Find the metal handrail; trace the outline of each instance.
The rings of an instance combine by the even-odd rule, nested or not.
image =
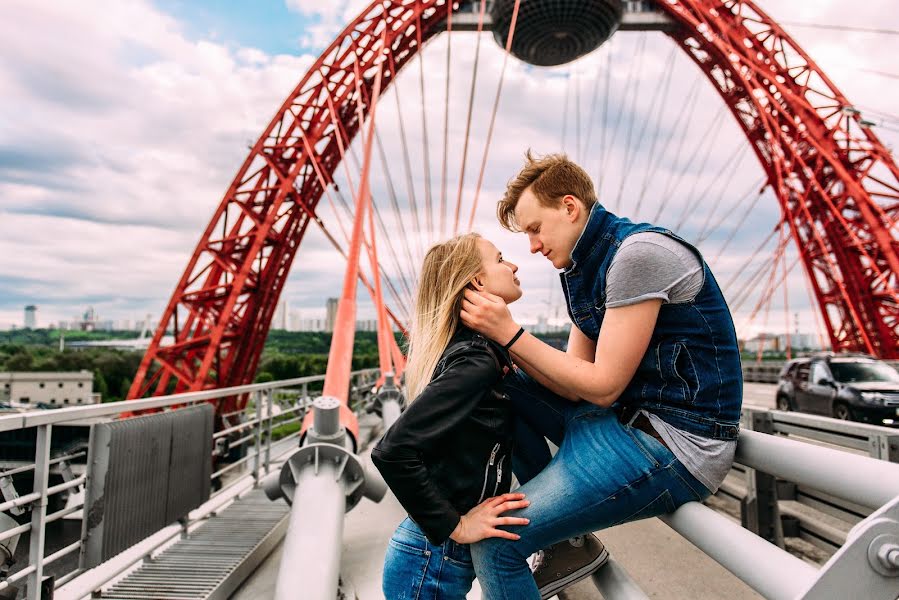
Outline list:
[[[145,399],[95,405],[70,407],[51,410],[34,410],[12,415],[0,416],[0,432],[23,429],[36,426],[63,423],[119,414],[123,412],[135,412],[157,408],[165,408],[170,406],[187,404],[226,397],[323,381],[324,375],[318,375],[273,382],[269,382],[194,392],[168,395]],[[365,369],[353,373],[353,375],[365,375],[378,372],[378,369]]]
[[[308,384],[324,381],[323,375],[165,396],[147,399],[98,405],[69,407],[48,411],[36,411],[0,416],[0,432],[33,427],[38,431],[35,463],[4,472],[3,477],[35,470],[35,491],[5,502],[0,502],[0,512],[12,508],[32,505],[32,521],[0,533],[0,541],[29,532],[32,538],[29,565],[0,582],[0,591],[27,577],[29,599],[38,599],[39,589],[38,580],[42,577],[45,566],[79,549],[83,543],[79,540],[47,556],[43,556],[45,525],[83,508],[83,502],[50,514],[46,513],[47,497],[83,485],[87,478],[86,474],[49,487],[46,479],[51,465],[83,456],[86,452],[78,452],[51,459],[48,454],[52,425],[118,415],[122,413],[189,405],[204,401],[245,394],[256,394],[256,400],[253,407],[249,405],[232,416],[254,409],[257,417],[217,433],[214,437],[221,438],[237,431],[253,432],[233,442],[230,447],[242,445],[255,438],[253,452],[211,475],[211,479],[218,479],[225,473],[246,465],[252,460],[256,461],[247,476],[258,482],[263,472],[268,473],[272,459],[271,427],[301,420],[307,406]],[[274,390],[303,386],[297,398],[301,405],[286,408],[278,417],[298,415],[275,420],[273,413]],[[204,506],[214,503],[221,506],[221,497],[227,502],[233,488],[242,484],[243,477],[220,488]],[[58,587],[80,575],[82,570],[77,569],[58,578]],[[371,378],[378,373],[378,368],[352,372],[353,377]],[[299,431],[286,436],[277,442],[279,447],[289,448],[284,443],[298,436]],[[171,526],[180,532],[208,514],[204,513],[183,526]],[[265,396],[269,414],[262,415],[262,400]]]

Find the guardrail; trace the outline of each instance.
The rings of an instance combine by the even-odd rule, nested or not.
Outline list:
[[[36,432],[35,462],[0,473],[0,595],[9,594],[17,583],[27,580],[27,599],[41,599],[41,586],[46,584],[45,568],[82,548],[82,541],[78,540],[49,555],[45,555],[46,526],[83,508],[83,501],[70,503],[66,508],[47,514],[49,499],[60,494],[73,493],[84,484],[89,474],[69,478],[59,485],[48,486],[50,466],[83,457],[85,452],[57,457],[50,457],[50,445],[54,425],[106,418],[116,418],[122,414],[153,409],[164,410],[251,393],[251,399],[244,410],[224,416],[232,425],[214,434],[214,456],[243,455],[210,475],[216,490],[208,504],[214,506],[233,495],[232,487],[224,482],[228,474],[252,463],[252,474],[256,484],[269,472],[273,456],[273,435],[281,427],[293,429],[277,442],[282,450],[291,449],[290,440],[299,436],[299,426],[311,401],[310,385],[324,381],[324,375],[122,402],[0,415],[0,432],[34,428]],[[13,554],[22,535],[28,535],[29,559],[26,566],[6,576],[4,549]],[[351,393],[354,398],[369,390],[378,374],[377,368],[353,372]],[[33,486],[29,493],[20,496],[13,483],[13,476],[33,471]],[[62,586],[84,572],[79,567],[52,579],[52,588]],[[176,536],[207,514],[195,514],[191,520],[174,526]],[[172,538],[170,534],[144,551],[147,556]],[[21,516],[30,509],[30,522],[20,524],[12,515]],[[107,582],[120,573],[109,571]],[[244,450],[252,444],[253,453]]]
[[[743,526],[783,548],[783,537],[798,537],[830,553],[836,552],[846,541],[848,530],[869,516],[873,510],[856,502],[845,500],[801,483],[779,480],[768,474],[736,464],[719,491],[719,495],[739,502]],[[829,445],[893,463],[899,463],[899,430],[885,427],[844,421],[820,416],[766,409],[743,408],[743,428]],[[794,506],[785,500],[799,503]]]
[[[758,383],[777,383],[779,379],[779,374],[786,362],[781,360],[777,361],[763,361],[759,362],[751,361],[744,361],[742,365],[743,375],[744,381]],[[899,361],[893,360],[888,360],[883,362],[885,362],[899,371]]]

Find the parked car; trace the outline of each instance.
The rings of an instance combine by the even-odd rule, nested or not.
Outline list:
[[[859,355],[826,353],[789,361],[781,371],[777,392],[777,409],[788,411],[799,411],[842,419],[895,427],[899,426],[899,372],[888,364],[866,355]]]

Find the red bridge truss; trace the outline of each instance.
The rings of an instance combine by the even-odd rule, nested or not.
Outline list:
[[[315,213],[349,147],[369,112],[376,71],[382,69],[384,90],[430,38],[444,30],[449,5],[443,0],[378,0],[361,13],[324,52],[285,101],[253,147],[222,199],[179,281],[133,383],[128,398],[245,384],[253,379],[277,302],[309,223],[321,226],[333,244],[343,251]],[[867,351],[883,357],[899,358],[899,317],[897,213],[899,206],[899,170],[890,155],[847,100],[817,66],[777,24],[748,0],[660,0],[658,6],[680,25],[669,34],[708,77],[738,121],[766,173],[802,259],[835,350]],[[219,407],[220,413],[236,409],[243,400],[234,397]],[[174,342],[164,346],[160,342],[166,332],[174,333]],[[379,60],[385,38],[387,60]]]

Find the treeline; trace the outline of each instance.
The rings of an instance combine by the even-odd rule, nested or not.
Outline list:
[[[69,348],[59,351],[59,340],[61,332],[67,341],[81,341],[107,339],[127,339],[137,337],[133,331],[96,332],[66,331],[39,329],[0,332],[0,371],[71,371],[88,370],[94,373],[94,391],[101,394],[104,401],[116,401],[126,397],[143,355],[142,351],[124,351],[105,348]],[[261,382],[325,374],[332,335],[326,332],[290,332],[278,330],[269,333],[254,381]],[[378,367],[377,337],[375,332],[356,332],[352,365],[353,370]],[[537,336],[562,349],[568,335],[557,334]],[[396,339],[401,348],[405,349],[405,340],[397,332]]]
[[[94,376],[93,388],[95,393],[101,393],[103,401],[121,400],[126,396],[143,355],[141,352],[130,352],[99,348],[73,350],[69,348],[59,353],[57,340],[56,345],[47,345],[12,343],[0,343],[0,371],[6,372],[11,371],[74,371],[87,370],[93,372]]]
[[[106,348],[66,348],[60,353],[60,334],[64,335],[65,342],[110,339],[127,339],[137,337],[133,331],[93,332],[49,330],[45,329],[0,331],[0,371],[91,371],[94,375],[94,392],[101,394],[104,401],[117,401],[126,397],[143,355],[142,351],[125,351]],[[259,382],[325,374],[331,339],[331,333],[271,331],[266,342],[255,380]],[[355,339],[352,366],[354,370],[378,366],[377,341],[376,334],[372,332],[357,332]]]

